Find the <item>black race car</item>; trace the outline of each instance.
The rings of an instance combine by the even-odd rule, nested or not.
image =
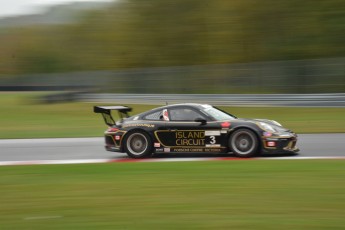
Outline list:
[[[106,150],[116,152],[126,152],[130,157],[137,158],[144,158],[149,157],[156,153],[226,153],[230,152],[239,157],[251,157],[263,153],[295,153],[300,150],[296,147],[297,135],[291,131],[283,127],[276,121],[264,119],[246,119],[238,118],[220,109],[210,105],[205,104],[185,103],[187,104],[179,104],[163,106],[140,114],[128,117],[128,113],[133,109],[125,106],[94,106],[94,112],[102,114],[105,122],[109,127],[105,133],[105,146]],[[121,119],[116,123],[111,114],[111,110],[118,110]]]

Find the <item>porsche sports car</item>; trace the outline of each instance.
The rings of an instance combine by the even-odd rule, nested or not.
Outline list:
[[[105,132],[105,146],[106,150],[116,152],[126,152],[131,158],[144,158],[149,157],[156,153],[224,153],[232,152],[235,156],[242,157],[251,157],[264,153],[295,153],[300,150],[296,147],[297,135],[293,132],[283,127],[276,121],[264,119],[245,119],[239,118],[216,107],[206,104],[187,103],[181,104],[169,105],[153,109],[134,116],[127,115],[133,109],[125,106],[94,106],[94,112],[102,114],[105,122],[109,127]],[[120,118],[116,123],[111,113],[112,110],[118,111]]]

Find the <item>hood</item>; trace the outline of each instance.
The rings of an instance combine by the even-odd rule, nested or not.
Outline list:
[[[254,123],[257,122],[263,122],[272,126],[278,131],[281,132],[287,132],[291,131],[285,128],[278,122],[273,120],[265,119],[247,119],[239,118],[239,120],[254,122]]]
[[[273,120],[265,119],[253,119],[254,121],[258,121],[267,123],[274,126],[282,127],[282,125],[278,122]]]

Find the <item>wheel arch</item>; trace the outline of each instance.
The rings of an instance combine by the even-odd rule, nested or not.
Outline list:
[[[261,136],[259,132],[259,131],[252,127],[244,125],[242,126],[243,125],[239,126],[238,126],[231,130],[228,134],[226,140],[229,140],[231,135],[236,131],[240,129],[246,129],[252,131],[255,135],[258,141],[258,148],[260,151],[261,153],[262,149],[262,145],[263,147],[262,142]],[[231,146],[228,146],[228,150],[231,150],[230,147]]]
[[[147,135],[151,138],[151,142],[153,145],[153,139],[154,141],[152,134],[146,130],[141,128],[133,128],[135,129],[128,130],[124,135],[121,141],[120,150],[122,152],[126,151],[125,150],[124,145],[125,147],[125,142],[128,136],[129,135],[134,132],[143,132],[147,134],[149,134]]]

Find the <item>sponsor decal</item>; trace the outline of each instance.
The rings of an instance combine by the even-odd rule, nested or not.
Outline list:
[[[213,148],[209,149],[205,149],[204,152],[222,152],[223,150],[219,148]]]
[[[123,128],[132,127],[144,127],[149,128],[153,128],[156,126],[153,124],[138,124],[134,123],[136,124],[125,124],[124,123]]]
[[[164,148],[164,152],[170,152],[172,150],[169,148]]]
[[[176,145],[179,146],[204,146],[205,144],[205,132],[203,131],[177,131],[175,134],[176,141]]]
[[[222,134],[226,134],[228,131],[228,129],[223,129],[220,131]]]
[[[220,131],[216,131],[218,130],[214,131],[205,131],[205,136],[220,136]]]
[[[160,143],[154,143],[154,147],[157,148],[161,147]]]
[[[206,144],[206,147],[221,147],[221,145],[219,144]]]
[[[217,135],[205,136],[205,130],[179,130],[177,131],[156,131],[155,134],[157,139],[160,143],[166,147],[187,147],[185,148],[192,147],[205,147],[206,144],[219,144],[221,140],[221,135],[219,130],[217,131],[211,132],[208,134],[215,134]]]
[[[155,151],[158,152],[163,152],[165,150],[162,148],[156,148]]]
[[[172,152],[204,152],[204,149],[202,148],[177,148],[172,150],[174,151]]]
[[[230,122],[222,122],[221,125],[222,128],[229,128],[231,124]]]
[[[273,134],[269,132],[265,132],[262,134],[266,137],[271,137],[272,135]]]
[[[275,147],[276,146],[276,142],[272,141],[268,141],[267,144],[268,147]]]
[[[169,117],[167,109],[164,109],[163,112],[163,118],[165,121],[169,121],[170,120]]]
[[[205,138],[205,132],[203,131],[177,131],[175,135],[176,135],[176,138],[183,139],[187,139],[192,138],[197,139],[201,139]]]
[[[199,153],[197,152],[210,153],[220,152],[224,151],[220,148],[174,148],[170,150],[172,151],[170,152],[178,152],[182,153],[186,152]]]
[[[115,140],[120,140],[121,138],[121,136],[116,135],[115,138]]]

